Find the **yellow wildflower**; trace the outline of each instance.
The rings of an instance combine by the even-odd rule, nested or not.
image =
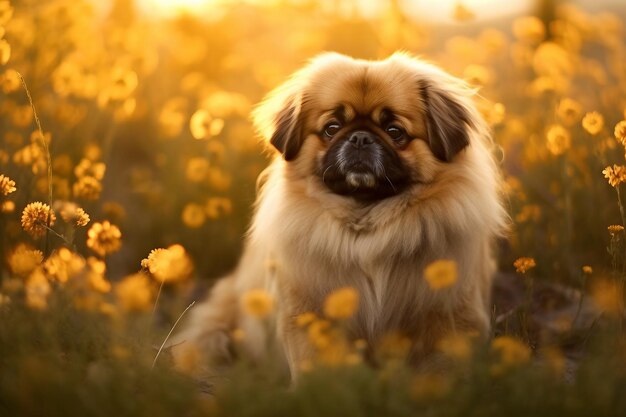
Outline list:
[[[582,106],[576,101],[569,98],[565,98],[560,101],[557,110],[557,115],[561,121],[567,126],[572,126],[577,123],[580,119],[582,112]]]
[[[107,90],[108,96],[113,100],[122,100],[126,98],[136,89],[138,82],[138,77],[136,73],[131,70],[118,65],[117,65],[112,68],[110,75],[109,86]]]
[[[152,250],[148,257],[141,262],[141,266],[146,269],[159,281],[165,283],[172,283],[187,279],[191,274],[193,270],[193,266],[191,261],[183,246],[176,244],[165,249],[161,248]]]
[[[105,277],[106,266],[105,262],[94,257],[89,257],[87,261],[88,268],[87,275],[88,282],[92,289],[98,292],[102,293],[106,293],[110,292],[111,288],[111,284]]]
[[[492,367],[492,372],[495,374],[499,374],[508,369],[528,363],[531,357],[531,351],[529,347],[521,341],[515,338],[508,336],[501,336],[494,339],[491,344],[491,349],[499,355],[500,362]]]
[[[215,118],[205,109],[198,109],[192,116],[190,120],[189,126],[193,137],[198,140],[208,139],[213,136],[217,136],[222,131],[224,124],[224,120],[220,118]]]
[[[562,126],[557,124],[550,126],[547,132],[547,147],[550,152],[555,155],[560,155],[570,148],[571,144],[571,137],[569,131]]]
[[[28,307],[38,310],[42,310],[47,308],[47,299],[51,291],[51,287],[41,268],[37,268],[28,278],[25,285],[26,295],[26,303]]]
[[[603,128],[604,124],[604,120],[603,116],[599,113],[595,111],[586,114],[582,121],[582,125],[585,130],[590,134],[596,136]]]
[[[482,86],[486,85],[490,82],[492,78],[492,74],[490,73],[489,69],[481,65],[473,64],[466,67],[463,72],[463,78],[471,84]]]
[[[582,267],[582,271],[584,274],[591,275],[593,272],[593,270],[591,266],[586,265]]]
[[[611,225],[607,227],[607,229],[612,237],[613,236],[614,236],[623,231],[624,231],[624,227],[621,225]]]
[[[358,292],[354,288],[348,287],[344,287],[333,291],[326,298],[324,304],[324,313],[328,318],[337,319],[346,319],[354,315],[358,308],[359,300]]]
[[[79,163],[74,169],[74,173],[77,178],[81,178],[85,176],[89,176],[101,181],[104,177],[106,169],[106,165],[101,162],[94,162],[87,158],[83,158]]]
[[[20,88],[21,84],[17,71],[13,69],[7,69],[0,77],[0,88],[4,93],[8,94],[16,91]]]
[[[538,18],[534,16],[524,16],[516,19],[513,23],[513,33],[515,37],[521,41],[534,44],[538,43],[544,39],[546,32],[545,24]]]
[[[465,334],[456,333],[447,336],[439,340],[437,344],[438,350],[448,357],[458,360],[468,360],[472,353],[472,344],[469,335]]]
[[[428,265],[424,271],[424,277],[431,289],[438,290],[452,286],[456,283],[458,276],[457,263],[453,260],[438,260]]]
[[[86,262],[82,257],[63,247],[57,251],[45,261],[44,268],[47,274],[59,282],[63,284],[83,271]]]
[[[318,319],[317,318],[316,314],[312,312],[307,312],[300,314],[295,318],[295,322],[298,327],[305,327],[313,322]]]
[[[313,345],[319,349],[324,349],[331,344],[331,323],[327,320],[315,320],[308,326],[307,333],[308,339]]]
[[[11,47],[9,43],[4,39],[0,39],[0,65],[4,65],[9,61],[11,54]]]
[[[150,281],[146,275],[142,273],[136,273],[125,278],[115,286],[115,294],[122,308],[128,311],[146,311],[152,307],[154,292],[154,288],[150,285]]]
[[[49,224],[50,226],[54,225],[56,218],[54,211],[50,209],[49,205],[39,202],[35,202],[29,204],[24,208],[21,219],[22,226],[25,231],[35,238],[40,237],[46,234],[46,226],[49,219]]]
[[[536,266],[536,263],[534,259],[530,257],[521,257],[514,261],[513,265],[516,269],[516,272],[524,274],[525,273]]]
[[[262,289],[253,289],[245,293],[242,298],[242,306],[247,315],[258,318],[265,318],[272,312],[274,305],[274,300],[268,292]]]
[[[97,200],[100,196],[102,189],[102,185],[100,181],[96,178],[89,176],[84,176],[79,178],[77,182],[73,186],[73,193],[76,198],[81,198],[87,200]]]
[[[10,177],[4,175],[0,175],[0,194],[7,195],[15,191],[16,191],[15,182],[9,178]]]
[[[19,243],[8,256],[8,265],[13,274],[24,277],[28,275],[36,269],[43,261],[43,253],[23,243]]]
[[[205,223],[206,219],[206,215],[204,209],[201,205],[193,203],[188,203],[184,208],[182,214],[182,218],[183,222],[187,227],[192,228],[196,228],[200,227]]]
[[[121,246],[121,232],[117,226],[113,225],[108,221],[105,221],[101,223],[94,223],[88,231],[87,246],[92,250],[101,256],[118,251]]]
[[[84,156],[91,161],[94,162],[101,158],[102,154],[102,150],[100,146],[94,143],[89,143],[91,144],[86,145],[84,151]],[[97,172],[102,172],[102,177],[104,174],[104,167],[98,165],[93,169]]]
[[[624,146],[626,146],[626,120],[621,120],[623,121],[618,122],[615,127],[614,130],[614,135],[617,140]]]
[[[76,204],[69,202],[64,203],[59,211],[60,216],[65,222],[73,224],[77,226],[85,226],[89,223],[90,219],[89,215],[83,209],[79,207]]]
[[[620,316],[624,310],[624,303],[622,290],[617,282],[606,279],[602,279],[600,280],[596,280],[591,287],[591,296],[593,301],[599,309],[614,316]]]
[[[533,67],[536,73],[541,78],[546,77],[554,82],[554,89],[557,91],[563,91],[566,86],[564,79],[569,77],[573,73],[574,69],[573,60],[569,52],[559,44],[554,42],[542,42],[537,48],[534,53],[533,60]]]
[[[194,157],[189,159],[186,165],[186,177],[189,181],[197,183],[203,181],[207,177],[210,165],[208,159],[201,157]]]
[[[158,253],[166,250],[163,248],[159,248],[155,249],[152,249],[147,258],[142,259],[141,263],[141,267],[144,269],[149,270],[151,264],[155,258]]]
[[[15,211],[15,203],[12,201],[7,200],[0,203],[0,212],[5,213],[11,213]]]
[[[601,172],[608,181],[611,186],[616,187],[620,185],[621,183],[626,181],[626,167],[622,165],[618,165],[614,164],[613,167],[608,166]]]

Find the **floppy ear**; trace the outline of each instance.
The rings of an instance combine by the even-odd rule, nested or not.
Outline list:
[[[432,151],[435,156],[442,161],[446,162],[450,162],[455,155],[469,145],[469,128],[473,126],[472,117],[468,110],[461,100],[443,89],[429,84],[425,83],[421,85],[425,103],[427,119],[427,129],[429,144]]]
[[[300,111],[300,107],[295,97],[290,97],[274,117],[274,129],[269,141],[278,151],[282,153],[285,160],[290,161],[296,157],[302,145],[303,141],[302,128],[299,115]]]
[[[293,78],[269,94],[253,111],[253,121],[258,132],[264,139],[275,147],[283,156],[285,160],[290,161],[296,157],[303,143],[303,137],[301,117],[301,100],[300,86],[297,79]]]

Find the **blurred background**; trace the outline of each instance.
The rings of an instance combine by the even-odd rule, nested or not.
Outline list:
[[[255,196],[255,180],[270,156],[255,135],[248,116],[253,105],[311,57],[323,51],[337,51],[360,58],[381,59],[400,49],[426,58],[481,89],[478,105],[492,127],[506,179],[508,204],[515,225],[507,242],[501,244],[501,270],[513,271],[513,260],[523,255],[535,258],[540,279],[577,282],[583,264],[601,270],[610,266],[607,225],[621,222],[615,192],[601,175],[606,164],[624,164],[624,147],[612,136],[615,124],[626,117],[626,55],[624,25],[626,5],[622,0],[567,1],[549,0],[440,0],[436,2],[415,0],[170,0],[0,0],[0,171],[17,182],[19,191],[3,198],[0,239],[5,250],[22,240],[43,249],[43,241],[29,239],[20,226],[21,212],[29,201],[47,201],[48,185],[45,155],[37,134],[33,114],[17,72],[22,74],[31,92],[52,156],[53,206],[69,200],[80,204],[95,222],[107,220],[121,228],[122,249],[107,256],[108,276],[113,280],[137,270],[151,249],[181,243],[193,259],[196,277],[207,282],[232,268],[237,260]],[[71,244],[87,253],[85,229],[72,231]],[[55,236],[49,237],[51,249],[67,243]],[[67,239],[68,233],[59,221],[55,230]]]

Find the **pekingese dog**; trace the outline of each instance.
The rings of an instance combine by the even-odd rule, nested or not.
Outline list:
[[[207,300],[195,308],[173,351],[175,358],[191,343],[205,353],[211,364],[228,361],[232,351],[231,333],[235,328],[244,330],[243,346],[252,357],[262,357],[268,344],[267,326],[241,312],[240,296],[252,289],[266,289],[277,302],[274,319],[276,340],[295,379],[301,364],[314,358],[315,352],[304,332],[293,319],[306,311],[321,314],[325,297],[335,289],[348,286],[358,290],[359,308],[345,326],[351,338],[364,340],[374,348],[387,333],[398,332],[411,341],[407,356],[410,363],[421,364],[434,351],[438,340],[456,330],[488,335],[491,285],[495,265],[492,245],[505,226],[506,218],[499,191],[500,177],[491,152],[492,143],[488,128],[473,103],[474,90],[437,67],[401,52],[381,61],[358,60],[334,52],[318,56],[269,95],[254,111],[254,122],[260,133],[280,153],[260,177],[259,193],[254,216],[241,261],[233,273],[217,282]],[[443,291],[432,291],[422,275],[426,266],[439,259],[455,260],[459,276],[454,286]]]

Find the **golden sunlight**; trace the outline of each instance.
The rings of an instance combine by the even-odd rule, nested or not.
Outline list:
[[[406,1],[407,11],[418,16],[425,16],[430,20],[444,22],[448,22],[461,20],[458,15],[459,11],[458,7],[461,6],[476,19],[489,19],[509,15],[514,15],[527,12],[536,2],[532,0],[510,0],[505,2],[500,0],[442,0],[435,2],[418,2]]]
[[[139,10],[149,15],[168,17],[184,14],[198,14],[207,11],[210,6],[216,2],[213,0],[136,0],[136,4]]]

